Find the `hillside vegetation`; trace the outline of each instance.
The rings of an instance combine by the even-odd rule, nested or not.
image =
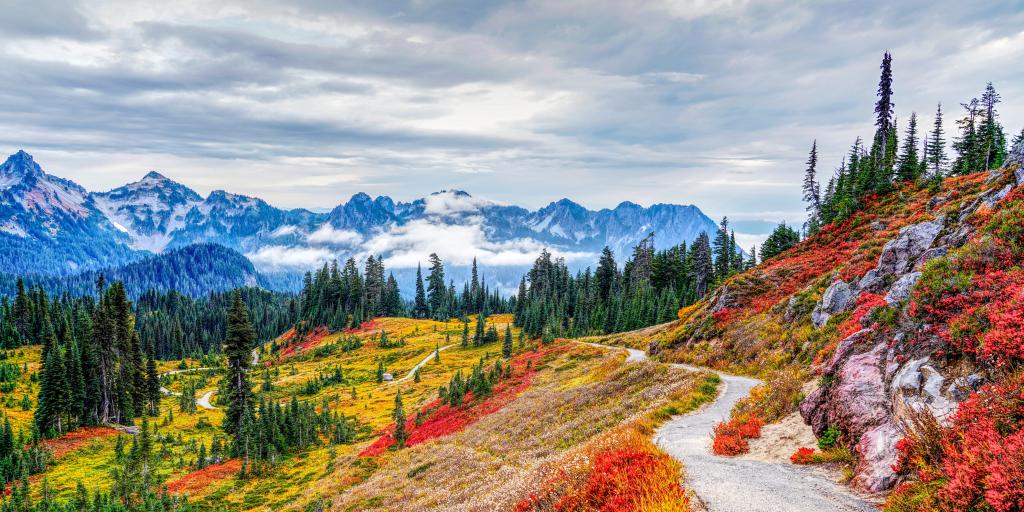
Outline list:
[[[852,485],[872,492],[898,488],[888,501],[889,510],[1017,510],[1022,506],[1021,451],[1023,324],[1020,317],[1024,298],[1024,195],[1021,146],[1002,169],[946,178],[939,187],[907,183],[888,193],[871,196],[848,219],[824,227],[815,235],[756,267],[730,279],[704,301],[680,311],[678,322],[647,337],[622,337],[625,344],[649,345],[661,358],[760,376],[768,382],[734,410],[735,422],[760,421],[773,422],[798,411],[813,428],[826,455],[845,448],[852,454]],[[812,446],[793,460],[808,462]],[[805,396],[807,380],[815,382],[814,390]]]

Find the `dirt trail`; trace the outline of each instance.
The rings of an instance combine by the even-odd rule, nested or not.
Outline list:
[[[685,487],[696,495],[698,508],[711,512],[855,512],[878,511],[877,507],[832,479],[828,473],[811,467],[717,456],[710,449],[713,429],[720,421],[727,419],[734,404],[749,393],[760,381],[750,378],[719,373],[722,380],[720,394],[716,401],[693,413],[673,417],[655,432],[654,441],[660,448],[683,464],[686,477]],[[590,345],[629,352],[628,362],[642,361],[648,358],[644,351],[586,343]],[[699,371],[710,370],[677,364],[672,366]]]
[[[431,352],[428,356],[418,363],[410,370],[406,376],[389,382],[392,384],[403,382],[413,379],[417,370],[418,370],[428,363],[433,360],[437,352],[443,351],[457,345],[458,344],[450,344]]]
[[[202,396],[196,399],[196,404],[200,407],[209,410],[218,409],[210,403],[212,395],[217,392],[214,390],[206,393]],[[187,369],[170,371],[159,374],[158,377],[206,370],[215,370],[220,368],[204,367],[192,368]],[[252,354],[252,366],[258,365],[260,358],[258,349],[253,349]],[[160,392],[166,395],[173,396],[180,396],[181,393],[170,391],[161,385]]]

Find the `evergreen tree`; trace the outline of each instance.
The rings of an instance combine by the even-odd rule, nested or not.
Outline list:
[[[945,142],[943,129],[942,108],[940,103],[937,108],[932,131],[928,140],[927,157],[928,168],[933,178],[940,178],[944,176],[948,159],[945,152]]]
[[[400,389],[396,394],[394,402],[393,419],[395,423],[395,430],[393,436],[399,448],[404,448],[408,437],[406,430],[406,417],[403,408],[403,406]]]
[[[513,351],[513,344],[511,326],[506,323],[506,328],[503,343],[502,350],[502,354],[504,358],[511,358]]]
[[[413,314],[413,318],[427,318],[429,315],[429,310],[425,293],[421,268],[419,264],[417,265],[415,295]]]
[[[817,153],[816,140],[814,140],[808,157],[803,184],[803,200],[808,204],[807,209],[810,213],[812,219],[817,218],[819,214],[821,205],[821,201],[819,189],[819,184],[817,180],[816,171],[817,162],[818,158]]]
[[[447,310],[447,289],[445,285],[445,277],[443,263],[436,253],[432,253],[429,257],[430,268],[427,280],[428,283],[427,290],[428,303],[431,317],[437,320],[449,320],[451,316]]]
[[[800,235],[796,231],[789,227],[783,222],[776,227],[762,245],[761,250],[761,256],[763,260],[769,259],[783,252],[800,242]]]
[[[876,131],[871,155],[876,176],[890,176],[892,171],[891,167],[892,163],[886,157],[886,148],[889,143],[892,130],[894,125],[893,120],[894,110],[892,85],[893,81],[891,64],[892,58],[890,52],[885,52],[880,66],[881,72],[877,93],[878,98],[874,111],[876,115],[875,125]]]
[[[228,315],[227,333],[223,342],[223,352],[226,358],[227,367],[222,386],[227,392],[225,397],[227,402],[223,424],[224,431],[235,440],[236,454],[241,448],[246,428],[246,419],[251,417],[253,408],[253,395],[247,372],[252,358],[251,353],[255,340],[255,334],[249,321],[247,309],[241,298],[237,293]]]
[[[922,173],[922,164],[918,157],[918,151],[917,147],[920,142],[917,129],[917,118],[916,113],[912,113],[910,119],[905,139],[903,145],[903,150],[898,160],[897,179],[902,182],[911,181],[917,181],[920,177]]]

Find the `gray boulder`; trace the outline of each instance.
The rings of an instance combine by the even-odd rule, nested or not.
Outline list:
[[[859,289],[878,292],[883,287],[888,277],[899,276],[911,270],[918,260],[932,245],[944,226],[944,218],[940,216],[932,221],[912,225],[904,227],[896,238],[886,243],[879,258],[878,265],[864,276],[859,283]]]
[[[841,280],[837,280],[825,291],[821,299],[812,312],[811,317],[815,327],[820,328],[827,322],[831,315],[845,311],[853,302],[855,297],[855,290],[848,284]]]
[[[922,275],[922,272],[911,272],[899,278],[892,286],[884,298],[887,304],[892,305],[897,304],[909,298],[913,287]]]

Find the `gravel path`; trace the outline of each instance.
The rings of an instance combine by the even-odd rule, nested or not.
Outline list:
[[[217,391],[213,390],[196,399],[196,404],[200,407],[209,410],[218,409],[210,403],[211,397]],[[160,377],[167,375],[172,375],[199,371],[208,370],[215,370],[220,368],[202,367],[164,372],[158,375]],[[253,349],[252,354],[252,366],[256,366],[260,359],[258,349]],[[180,396],[181,393],[171,391],[161,386],[159,391],[165,395],[176,396]]]
[[[716,456],[710,450],[713,428],[721,421],[728,418],[733,405],[748,394],[760,381],[750,378],[718,373],[722,379],[720,394],[717,400],[697,412],[673,417],[655,432],[654,441],[660,448],[683,464],[686,477],[685,487],[696,495],[699,507],[709,512],[854,512],[878,511],[876,506],[853,493],[846,487],[836,482],[824,471],[802,466]],[[648,357],[642,350],[626,349],[629,353],[628,361],[642,361]],[[686,365],[672,366],[701,371],[706,370]],[[622,347],[605,347],[622,351]]]
[[[399,383],[413,379],[415,375],[416,371],[434,359],[435,355],[434,350],[428,356],[414,366],[405,377],[397,380],[390,381],[391,384]],[[457,345],[458,344],[451,344],[437,349],[437,352],[443,351]]]

